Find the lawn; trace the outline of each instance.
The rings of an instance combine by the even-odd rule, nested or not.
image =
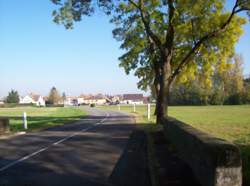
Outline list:
[[[219,138],[225,139],[234,143],[240,147],[242,155],[243,161],[243,169],[244,179],[245,185],[250,185],[250,105],[243,105],[239,106],[169,106],[169,115],[176,118],[197,128],[205,132],[213,135]],[[137,117],[137,123],[149,123],[154,124],[155,118],[153,115],[154,106],[151,106],[151,119],[149,122],[147,119],[147,106],[136,106],[136,113],[133,112],[133,106],[129,105],[130,106],[121,106],[121,111],[127,112],[132,114]],[[106,106],[101,109],[107,109],[118,110],[118,106]]]
[[[215,136],[240,144],[250,143],[250,105],[244,105],[240,106],[169,106],[169,115],[187,123],[201,130],[211,134]],[[128,112],[137,117],[137,123],[152,123],[155,121],[154,112],[154,106],[151,106],[151,118],[149,122],[147,119],[147,106],[136,106],[136,113],[133,112],[133,106],[129,105],[121,105],[121,111]],[[106,109],[118,110],[118,106],[102,106],[98,108]]]
[[[59,125],[69,122],[77,120],[87,114],[81,109],[79,108],[75,108],[67,107],[69,108],[59,107],[48,108],[28,107],[18,107],[16,108],[0,108],[0,117],[6,117],[10,118],[10,128],[12,132],[21,131],[23,131],[23,123],[22,118],[23,112],[27,112],[28,127],[28,131],[31,131],[44,129],[52,126]]]

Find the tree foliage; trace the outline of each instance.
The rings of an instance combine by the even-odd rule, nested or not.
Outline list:
[[[197,76],[194,80],[190,77],[185,83],[179,82],[175,82],[171,89],[170,98],[170,104],[175,105],[204,105],[209,104],[214,105],[231,104],[229,105],[236,104],[240,104],[247,103],[247,95],[246,97],[248,86],[245,79],[245,83],[244,85],[243,70],[243,59],[241,55],[236,55],[232,58],[227,60],[227,65],[228,67],[221,72],[217,70],[212,76],[211,81],[211,87],[204,86],[203,79],[201,75]]]
[[[5,102],[8,103],[17,103],[15,104],[19,103],[19,96],[18,91],[12,89],[8,94],[8,96],[6,98]]]
[[[62,100],[65,101],[66,101],[67,97],[65,92],[63,92],[62,95]]]
[[[125,53],[119,58],[121,62],[120,66],[124,68],[127,73],[134,72],[140,79],[138,86],[143,89],[154,87],[157,99],[157,123],[167,115],[167,110],[169,90],[173,82],[177,81],[181,82],[185,82],[190,78],[195,79],[199,74],[206,87],[212,87],[211,78],[216,71],[223,71],[227,66],[227,58],[234,56],[234,46],[243,32],[242,26],[247,21],[243,18],[236,15],[246,10],[249,15],[250,5],[249,0],[235,0],[231,11],[225,11],[225,0],[211,0],[207,1],[203,0],[132,0],[121,0],[117,1],[105,0],[94,1],[88,0],[84,1],[80,0],[52,0],[56,4],[61,5],[61,8],[53,13],[55,22],[64,24],[66,28],[72,28],[73,22],[81,20],[82,15],[91,15],[96,6],[100,7],[108,14],[112,14],[111,21],[116,27],[113,31],[113,35],[117,40],[122,42],[121,47]]]

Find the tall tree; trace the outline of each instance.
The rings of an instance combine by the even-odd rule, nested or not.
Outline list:
[[[52,87],[52,89],[50,91],[48,98],[49,103],[55,105],[56,105],[60,102],[61,98],[61,97],[58,91],[55,87]]]
[[[68,28],[72,27],[74,21],[80,21],[83,15],[91,15],[96,5],[104,9],[107,14],[112,14],[112,21],[116,26],[113,32],[115,38],[122,42],[121,48],[125,50],[125,54],[120,57],[121,65],[128,74],[131,70],[135,70],[135,74],[142,80],[138,84],[143,88],[154,84],[157,99],[156,110],[158,124],[167,116],[167,110],[169,102],[169,91],[172,84],[175,80],[185,80],[187,75],[194,76],[198,74],[202,74],[207,86],[211,86],[210,78],[216,66],[222,68],[225,66],[226,58],[233,55],[234,51],[234,45],[243,31],[241,27],[246,21],[242,18],[237,16],[238,13],[245,11],[250,12],[250,5],[249,0],[236,0],[231,12],[224,12],[225,0],[199,0],[195,1],[191,0],[124,0],[117,1],[107,0],[101,0],[97,1],[91,0],[84,1],[80,0],[51,0],[56,4],[61,6],[60,10],[53,12],[55,22],[64,24]],[[220,64],[216,64],[219,60]]]
[[[67,97],[65,91],[64,93],[63,91],[62,96],[63,101],[65,101]]]
[[[250,104],[250,76],[244,80],[244,95],[243,93],[244,99],[244,103]]]
[[[12,89],[8,94],[8,96],[6,98],[5,102],[8,103],[17,103],[15,104],[19,103],[19,96],[18,91],[16,91]]]
[[[225,100],[227,104],[240,104],[241,102],[241,97],[243,92],[244,86],[243,67],[243,59],[241,55],[235,55],[231,60],[231,65],[229,69],[221,73],[223,87],[224,95],[226,98],[226,100]]]

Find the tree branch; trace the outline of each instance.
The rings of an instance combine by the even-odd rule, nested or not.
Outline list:
[[[235,14],[239,13],[238,12],[236,9],[239,7],[239,3],[238,5],[239,0],[236,0],[236,2],[229,17],[228,18],[225,22],[225,23],[222,24],[220,28],[209,33],[202,37],[194,46],[187,54],[180,63],[174,71],[170,77],[170,82],[172,82],[176,76],[180,73],[183,67],[189,62],[189,58],[196,52],[203,43],[209,39],[210,39],[217,36],[219,33],[223,32],[226,28],[231,22]]]
[[[168,12],[168,27],[165,40],[165,44],[164,44],[166,48],[166,51],[164,51],[165,56],[167,56],[171,58],[172,54],[173,56],[174,39],[174,26],[173,21],[174,13],[175,9],[173,4],[173,0],[167,0]],[[171,63],[173,62],[169,61],[171,65]]]
[[[168,47],[169,45],[173,45],[174,35],[174,31],[173,18],[175,9],[173,5],[173,0],[168,0],[167,5],[168,3],[168,27],[167,31],[166,36],[165,46]]]
[[[160,40],[153,32],[150,27],[150,22],[146,20],[144,11],[143,8],[144,10],[143,0],[140,0],[140,4],[139,5],[132,0],[128,0],[129,2],[139,10],[141,19],[145,28],[147,35],[151,38],[152,38],[153,41],[162,52],[162,44]]]

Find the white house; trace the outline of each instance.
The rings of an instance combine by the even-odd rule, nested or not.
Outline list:
[[[85,102],[84,98],[83,97],[79,97],[75,100],[77,100],[77,104],[84,104]]]
[[[124,94],[123,97],[122,101],[119,102],[122,104],[143,104],[144,100],[143,94]]]
[[[4,103],[4,102],[1,98],[0,100],[0,105],[3,105]]]
[[[43,97],[39,95],[29,94],[31,95],[27,95],[23,97],[20,97],[20,99],[19,103],[22,104],[35,104],[37,106],[45,106],[45,104],[46,106],[45,101]]]
[[[77,98],[72,96],[69,96],[65,99],[67,100],[64,100],[63,104],[66,105],[71,106],[76,104],[77,100]]]

